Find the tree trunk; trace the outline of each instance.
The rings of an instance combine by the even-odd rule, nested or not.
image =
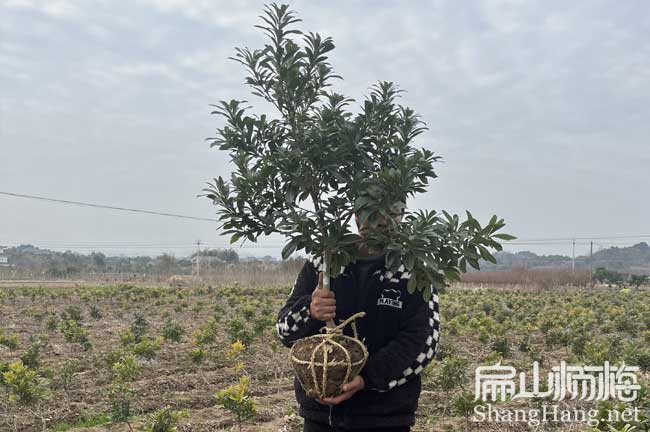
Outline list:
[[[330,267],[331,260],[331,256],[330,252],[326,250],[323,255],[323,289],[329,291],[330,289],[330,274],[331,270]],[[329,328],[335,327],[335,324],[333,320],[328,320],[325,325]]]

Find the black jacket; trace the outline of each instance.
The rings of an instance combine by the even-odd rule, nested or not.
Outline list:
[[[359,338],[365,342],[369,352],[369,358],[361,373],[365,383],[365,388],[343,403],[332,407],[322,404],[306,395],[297,379],[293,380],[301,417],[347,429],[414,425],[421,387],[420,372],[433,358],[438,348],[440,326],[437,289],[432,287],[433,296],[429,302],[425,302],[420,291],[410,295],[406,289],[410,273],[402,271],[392,274],[383,266],[372,274],[365,286],[365,292],[359,292],[353,273],[354,263],[344,268],[342,274],[330,281],[336,299],[337,323],[360,311],[366,311],[366,316],[356,320]],[[285,304],[279,313],[276,325],[277,334],[284,346],[291,346],[297,339],[316,334],[326,323],[310,317],[311,294],[318,283],[318,271],[322,270],[319,259],[306,261]],[[351,329],[346,329],[345,334],[351,335]]]

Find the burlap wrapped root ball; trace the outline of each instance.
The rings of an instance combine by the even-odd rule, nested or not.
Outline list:
[[[342,334],[342,328],[353,319],[364,315],[358,314],[333,329],[325,329],[328,333],[311,336],[297,341],[292,347],[289,354],[293,368],[300,383],[308,396],[317,399],[337,396],[341,391],[341,387],[359,374],[368,358],[367,348],[357,337],[350,337]]]

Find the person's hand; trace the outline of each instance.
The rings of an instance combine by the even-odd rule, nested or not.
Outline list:
[[[365,387],[365,383],[363,379],[360,375],[356,375],[351,381],[346,384],[342,386],[343,393],[335,397],[320,399],[319,402],[323,404],[330,405],[337,405],[350,398],[357,392],[361,390]]]
[[[313,290],[310,306],[310,313],[313,318],[322,321],[326,321],[333,320],[336,312],[336,303],[334,293],[330,290],[325,290],[323,287],[323,274],[322,271],[319,275],[319,285]]]

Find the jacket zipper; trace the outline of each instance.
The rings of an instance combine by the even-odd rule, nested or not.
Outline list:
[[[329,426],[331,427],[333,426],[332,421],[332,411],[333,407],[331,404],[329,407],[329,417],[328,422],[329,420]]]

